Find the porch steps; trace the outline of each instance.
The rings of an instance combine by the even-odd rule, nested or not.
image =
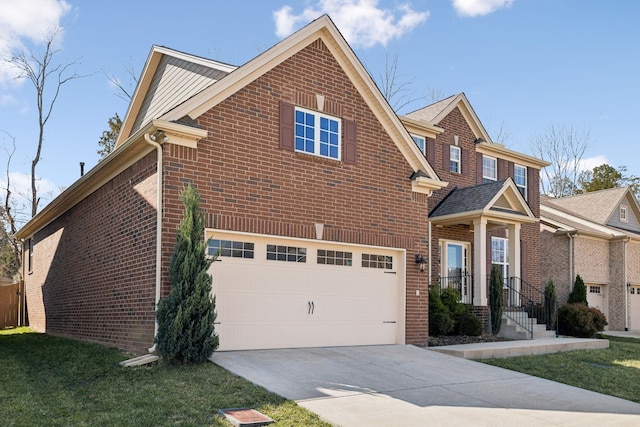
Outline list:
[[[588,339],[565,337],[552,338],[545,338],[530,340],[520,340],[457,345],[433,347],[428,347],[429,350],[467,359],[480,359],[503,358],[530,355],[537,355],[587,349],[603,349],[609,347],[609,340],[605,339]]]
[[[499,337],[512,340],[526,340],[531,338],[529,332],[522,326],[516,322],[511,317],[522,317],[523,312],[513,313],[508,312],[503,315],[502,320],[501,328],[498,334]],[[546,325],[542,324],[537,324],[536,318],[532,319],[526,317],[528,323],[533,319],[533,339],[550,338],[555,338],[556,334],[555,331],[550,331],[546,330]]]

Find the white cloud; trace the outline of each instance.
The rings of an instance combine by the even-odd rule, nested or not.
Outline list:
[[[452,4],[457,13],[463,16],[469,17],[482,16],[492,13],[500,9],[511,6],[514,0],[452,0]]]
[[[583,159],[579,162],[578,169],[581,171],[592,171],[596,167],[604,164],[608,164],[607,156],[602,155],[597,156]]]
[[[2,0],[2,13],[0,13],[0,83],[12,80],[16,75],[16,70],[3,60],[10,58],[13,52],[23,48],[25,41],[36,42],[42,41],[45,36],[60,25],[60,19],[72,9],[66,0]]]
[[[378,7],[378,0],[318,0],[315,4],[307,7],[301,13],[296,15],[291,6],[284,6],[272,14],[276,25],[276,34],[280,37],[286,37],[299,28],[324,14],[329,15],[347,41],[353,46],[370,47],[379,44],[385,46],[390,40],[400,37],[428,19],[429,11],[420,12],[414,11],[409,3],[404,3],[392,9]]]

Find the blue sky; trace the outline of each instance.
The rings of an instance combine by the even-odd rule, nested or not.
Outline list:
[[[585,155],[589,169],[601,163],[627,167],[630,174],[640,175],[640,166],[634,137],[638,120],[640,41],[640,2],[629,0],[610,2],[591,0],[307,0],[267,0],[247,2],[198,1],[64,0],[0,0],[0,58],[22,48],[33,49],[48,30],[59,24],[64,30],[56,60],[63,63],[77,61],[76,72],[87,76],[64,85],[46,130],[42,159],[37,168],[42,195],[48,200],[79,177],[79,162],[85,162],[87,171],[97,163],[98,138],[107,127],[107,120],[116,113],[124,117],[127,107],[105,75],[120,77],[123,85],[129,86],[128,69],[140,73],[153,43],[235,65],[244,63],[324,12],[329,14],[372,75],[378,78],[385,70],[385,51],[397,56],[400,81],[409,84],[414,95],[425,98],[400,111],[404,113],[431,103],[430,92],[446,96],[464,92],[493,139],[502,126],[509,135],[504,144],[512,149],[531,154],[530,140],[553,125],[563,125],[590,132],[589,147]],[[6,175],[6,149],[14,136],[17,147],[9,172],[18,192],[24,192],[37,139],[37,113],[33,88],[29,83],[13,79],[12,70],[0,64],[0,183]]]

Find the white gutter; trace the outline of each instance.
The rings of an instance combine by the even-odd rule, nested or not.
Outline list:
[[[166,138],[163,131],[158,131],[151,136],[148,132],[143,135],[146,142],[156,148],[157,154],[157,218],[156,229],[156,274],[155,305],[154,313],[157,309],[160,298],[161,290],[162,246],[162,227],[163,197],[162,187],[163,179],[163,152],[162,145],[157,142],[158,137]],[[151,353],[155,351],[155,338],[158,332],[158,323],[157,318],[154,314],[154,343],[152,347],[147,350]]]

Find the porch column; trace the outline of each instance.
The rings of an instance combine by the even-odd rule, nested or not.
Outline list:
[[[520,236],[521,224],[517,223],[508,225],[508,248],[509,276],[521,279],[521,247]],[[519,291],[520,280],[516,280],[515,286],[517,291]]]
[[[473,306],[487,306],[487,289],[486,285],[487,277],[487,230],[487,220],[483,218],[474,219],[474,287]]]

